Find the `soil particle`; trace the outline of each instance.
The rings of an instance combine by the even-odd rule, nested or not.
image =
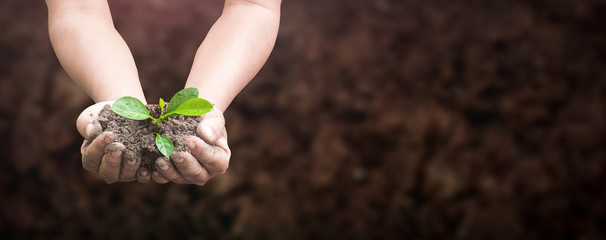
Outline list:
[[[155,170],[155,160],[163,156],[156,147],[154,130],[155,124],[151,119],[141,120],[136,120],[128,119],[118,115],[112,111],[110,105],[106,105],[102,110],[99,115],[98,121],[101,126],[103,132],[112,132],[116,137],[114,142],[122,143],[126,148],[123,154],[123,160],[130,160],[141,161],[140,168],[145,167],[151,171]],[[199,117],[183,116],[169,118],[162,122],[158,129],[158,133],[171,139],[174,145],[174,151],[189,151],[184,140],[189,136],[195,136],[197,126],[201,120]],[[148,104],[147,107],[153,117],[156,118],[160,115],[159,106],[156,104]]]

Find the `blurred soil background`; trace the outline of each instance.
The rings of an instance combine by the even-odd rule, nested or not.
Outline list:
[[[457,1],[443,0],[338,0],[330,1],[284,0],[280,33],[273,53],[264,68],[225,113],[233,156],[227,173],[210,181],[206,187],[128,183],[106,185],[99,177],[82,169],[80,161],[80,138],[75,127],[76,116],[93,102],[69,80],[56,59],[49,42],[44,1],[4,0],[0,2],[0,236],[4,239],[479,239],[603,239],[606,235],[606,2],[598,1],[532,0]],[[110,1],[116,26],[135,56],[148,101],[168,98],[184,85],[197,46],[222,10],[222,0],[133,0]]]

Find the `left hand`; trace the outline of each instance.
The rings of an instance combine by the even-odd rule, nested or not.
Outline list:
[[[169,159],[162,157],[157,159],[156,164],[156,171],[146,176],[138,176],[139,181],[149,181],[150,178],[157,183],[162,183],[173,182],[183,184],[195,184],[201,186],[205,184],[208,180],[218,175],[225,173],[228,167],[231,154],[227,140],[227,134],[225,126],[225,120],[222,112],[215,107],[212,111],[201,116],[202,120],[196,130],[197,136],[191,136],[186,141],[191,152],[173,152]]]
[[[137,171],[140,161],[134,160],[126,161],[122,159],[122,154],[125,148],[124,144],[117,142],[113,142],[115,135],[111,132],[102,132],[101,125],[97,122],[99,113],[105,105],[111,105],[114,101],[107,101],[94,104],[83,111],[78,118],[76,124],[78,130],[85,139],[81,147],[82,161],[83,168],[91,172],[98,174],[106,183],[125,182],[135,181],[137,175],[142,173]]]

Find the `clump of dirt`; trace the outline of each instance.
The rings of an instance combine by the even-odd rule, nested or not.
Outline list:
[[[112,111],[110,105],[106,105],[99,114],[98,122],[100,123],[103,132],[109,131],[116,135],[114,142],[122,143],[126,148],[123,154],[123,160],[141,160],[140,168],[144,167],[152,171],[156,169],[155,164],[156,159],[163,156],[157,148],[155,144],[155,137],[154,130],[155,124],[151,119],[141,120],[133,120],[118,115]],[[185,116],[169,117],[162,122],[158,130],[158,133],[172,140],[174,145],[174,151],[189,151],[185,142],[186,137],[196,135],[196,128],[201,120],[199,117]],[[160,107],[156,104],[148,104],[146,106],[153,117],[158,118],[160,114]]]

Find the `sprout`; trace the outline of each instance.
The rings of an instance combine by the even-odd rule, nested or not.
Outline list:
[[[152,119],[155,124],[154,132],[156,136],[155,142],[158,149],[164,156],[168,157],[173,151],[174,146],[170,139],[161,135],[157,132],[160,125],[166,118],[183,115],[192,116],[198,116],[210,112],[213,108],[212,104],[205,100],[198,97],[199,91],[195,88],[187,88],[178,92],[171,98],[170,102],[166,103],[160,97],[159,104],[161,111],[160,117],[156,118],[152,117],[145,105],[141,101],[136,98],[128,96],[123,97],[117,100],[112,104],[111,109],[117,114],[123,117],[135,120],[139,120]],[[166,113],[163,111],[166,104],[168,104]]]

